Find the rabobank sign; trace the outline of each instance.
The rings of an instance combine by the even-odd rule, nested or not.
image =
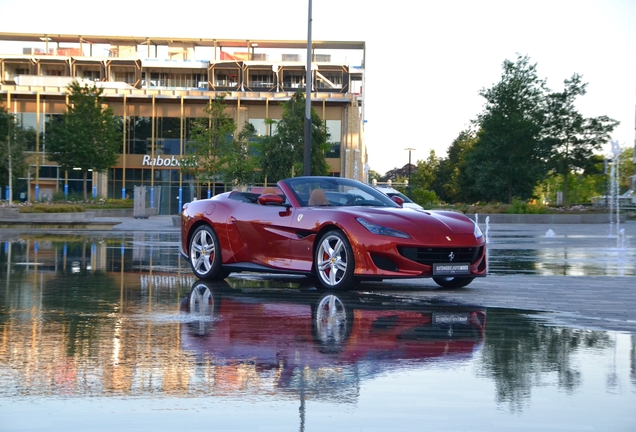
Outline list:
[[[153,160],[149,155],[144,155],[142,162],[142,166],[169,167],[180,167],[180,161],[173,156],[167,157],[162,157],[161,155],[157,155]]]

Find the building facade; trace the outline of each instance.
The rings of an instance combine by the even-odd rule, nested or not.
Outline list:
[[[74,80],[93,83],[102,89],[106,103],[122,121],[122,143],[118,163],[105,174],[94,174],[90,180],[90,188],[96,196],[113,198],[132,197],[135,186],[146,186],[152,191],[150,207],[157,207],[160,214],[177,214],[183,201],[204,197],[209,187],[184,177],[178,166],[189,139],[191,120],[203,116],[206,105],[218,95],[225,94],[226,112],[232,116],[239,131],[249,121],[261,136],[272,132],[269,120],[280,120],[284,104],[295,92],[305,90],[307,41],[233,40],[0,33],[0,95],[7,110],[17,118],[22,127],[34,131],[28,145],[30,156],[29,174],[22,183],[17,198],[32,201],[51,198],[55,193],[81,190],[81,174],[77,172],[62,172],[55,163],[48,160],[46,150],[47,127],[54,117],[65,113],[67,102],[67,86]],[[335,42],[313,41],[311,51],[312,107],[324,121],[330,135],[330,148],[326,156],[332,175],[364,180],[367,155],[364,139],[364,74],[365,42]],[[231,186],[215,183],[213,193]]]

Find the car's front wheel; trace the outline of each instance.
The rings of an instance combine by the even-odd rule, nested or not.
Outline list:
[[[198,278],[206,280],[218,280],[226,278],[228,273],[221,268],[221,252],[218,238],[213,228],[208,225],[202,225],[196,229],[191,238],[189,252],[190,262],[193,272]]]
[[[319,239],[315,250],[314,265],[317,278],[322,286],[329,289],[340,289],[351,288],[353,285],[353,276],[355,265],[351,246],[346,236],[340,230],[333,230],[326,233]]]
[[[472,282],[474,278],[470,277],[434,277],[433,279],[436,283],[442,287],[447,288],[459,288],[464,287],[468,285]]]

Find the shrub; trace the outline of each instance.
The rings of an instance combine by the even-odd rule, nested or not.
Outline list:
[[[32,205],[19,206],[19,213],[62,213],[81,212],[85,212],[85,208],[81,205],[77,204],[36,204]]]
[[[101,200],[98,202],[90,202],[86,204],[86,207],[90,209],[94,209],[98,208],[103,209],[111,209],[134,208],[134,201],[131,199],[107,199],[105,200]]]
[[[529,203],[524,201],[518,200],[513,200],[513,203],[509,206],[508,213],[513,214],[545,214],[547,211],[544,205],[533,203]]]
[[[70,202],[77,203],[83,202],[84,200],[82,195],[74,192],[70,192],[67,197],[63,191],[58,191],[53,194],[51,201],[54,203],[66,203]]]
[[[416,188],[411,191],[411,199],[415,202],[421,205],[426,208],[430,208],[433,205],[439,204],[439,199],[434,191],[427,190],[422,188]]]

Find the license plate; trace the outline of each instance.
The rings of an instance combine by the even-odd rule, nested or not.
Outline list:
[[[464,324],[468,324],[469,320],[469,313],[433,313],[433,325]]]
[[[465,275],[470,274],[470,267],[469,263],[433,263],[433,276],[444,276]]]

